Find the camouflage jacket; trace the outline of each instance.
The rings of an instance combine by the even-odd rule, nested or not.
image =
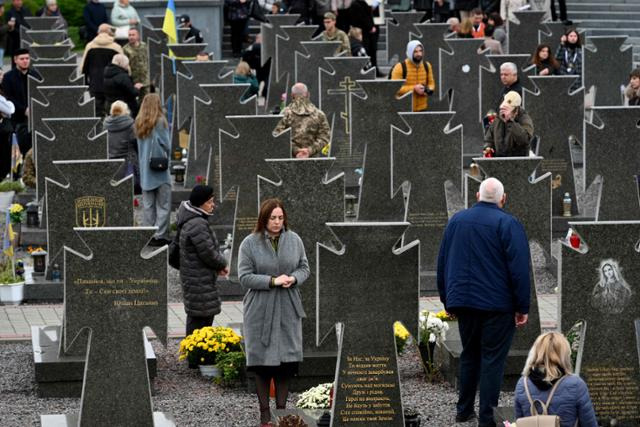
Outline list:
[[[147,45],[142,41],[136,48],[130,44],[126,44],[123,48],[124,54],[128,57],[130,62],[131,76],[134,83],[141,83],[145,86],[150,85],[149,68],[149,61]]]
[[[320,154],[322,149],[330,142],[330,128],[326,117],[324,113],[312,104],[308,98],[301,97],[297,97],[282,111],[283,117],[275,128],[274,133],[280,133],[286,129],[291,127],[291,136],[293,155],[295,156],[297,152],[300,148],[310,148],[310,155],[315,156]]]
[[[344,56],[351,56],[351,51],[350,42],[348,37],[346,33],[339,29],[335,29],[334,33],[331,35],[328,34],[326,30],[321,33],[321,41],[337,41],[342,42],[340,46],[336,51],[336,55],[340,54],[340,53],[344,52]]]

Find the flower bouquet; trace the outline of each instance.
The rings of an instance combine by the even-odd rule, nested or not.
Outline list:
[[[18,203],[14,203],[9,207],[9,212],[10,220],[12,224],[17,224],[22,223],[25,213],[24,207],[20,204]]]
[[[324,383],[310,389],[300,394],[299,398],[296,404],[297,407],[303,409],[330,409],[331,394],[333,386],[333,383]]]
[[[410,336],[408,330],[399,322],[394,322],[394,333],[397,351],[397,355],[398,354],[402,353]]]
[[[438,314],[425,310],[421,310],[419,318],[419,347],[423,360],[424,367],[428,377],[431,380],[437,371],[434,361],[434,355],[435,345],[440,346],[446,338],[446,333],[449,329],[448,323],[441,318],[449,315],[438,313]]]
[[[187,336],[180,342],[179,351],[179,360],[188,360],[191,365],[215,365],[220,355],[232,352],[243,352],[240,344],[242,337],[234,332],[231,328],[225,327],[210,327],[212,326],[194,330],[192,334]]]

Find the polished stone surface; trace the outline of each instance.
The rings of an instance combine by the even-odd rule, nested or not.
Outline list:
[[[35,132],[38,132],[50,138],[54,137],[52,130],[45,124],[44,119],[55,118],[81,118],[96,117],[95,112],[95,102],[93,98],[85,99],[85,94],[89,87],[85,86],[70,86],[37,86],[36,91],[40,93],[32,98],[30,114],[32,115],[32,138],[35,138]]]
[[[389,12],[387,20],[387,31],[386,35],[387,43],[387,59],[390,64],[394,64],[405,59],[406,59],[406,46],[409,41],[413,39],[412,34],[416,34],[417,31],[413,24],[419,24],[421,19],[424,15],[424,12],[418,11],[411,11],[409,12]]]
[[[629,82],[629,73],[633,68],[633,59],[632,44],[627,43],[627,36],[592,36],[587,39],[594,46],[586,45],[583,51],[584,57],[584,87],[587,92],[595,86],[595,106],[618,106],[623,104],[623,96],[620,90],[621,86],[626,87]]]
[[[540,37],[541,33],[549,33],[550,31],[542,21],[546,11],[518,11],[514,12],[515,17],[520,21],[517,23],[506,19],[505,25],[507,32],[507,50],[509,54],[533,54],[537,46],[540,42]]]
[[[340,342],[332,411],[333,426],[350,425],[361,416],[362,425],[373,426],[404,426],[402,403],[393,326],[394,321],[401,321],[413,336],[417,336],[418,322],[419,264],[419,242],[415,241],[394,250],[394,247],[409,224],[405,222],[397,223],[331,223],[327,224],[341,244],[342,248],[334,249],[320,244],[318,256],[318,336],[322,338],[335,327],[336,323],[341,323]]]
[[[326,58],[330,58],[335,56],[336,51],[340,46],[340,41],[334,41],[328,42],[320,41],[303,41],[301,44],[305,52],[295,52],[295,64],[294,81],[303,83],[308,87],[311,102],[318,107],[320,100],[320,77],[321,73],[320,69],[327,70],[331,70],[331,66],[327,63]]]
[[[640,330],[639,318],[640,292],[638,285],[640,278],[640,257],[637,244],[640,240],[640,221],[621,221],[616,222],[575,222],[569,224],[580,235],[583,246],[577,251],[563,242],[559,264],[560,300],[559,322],[562,332],[567,333],[576,322],[583,321],[586,325],[578,352],[576,371],[587,383],[592,402],[601,425],[609,425],[612,418],[617,418],[617,425],[631,426],[640,424],[640,367],[638,339]]]

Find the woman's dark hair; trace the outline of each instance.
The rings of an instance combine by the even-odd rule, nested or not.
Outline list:
[[[575,33],[577,36],[577,41],[574,46],[579,47],[581,47],[581,37],[579,32],[574,28],[569,28],[565,33],[566,38],[567,36],[567,40],[565,41],[565,45],[568,44],[569,44],[568,39],[568,35],[571,33]]]
[[[494,12],[489,15],[488,19],[490,19],[494,21],[494,26],[496,27],[503,26],[504,24],[504,22],[499,13],[495,12]]]
[[[271,198],[263,201],[260,206],[258,218],[256,225],[253,231],[255,233],[260,233],[267,229],[267,225],[272,212],[276,208],[281,208],[283,213],[283,226],[285,229],[288,228],[287,218],[287,214],[285,209],[281,200],[276,198]]]
[[[489,38],[493,36],[495,29],[495,27],[491,25],[486,25],[484,33],[486,35],[484,36]]]
[[[539,54],[545,48],[547,48],[549,52],[548,61],[554,69],[561,67],[559,63],[553,55],[551,48],[548,44],[541,44],[537,46],[537,47],[530,62],[540,68],[543,64]]]
[[[637,77],[635,78],[640,78],[640,68],[634,68],[636,69],[632,70],[629,77],[632,78]]]

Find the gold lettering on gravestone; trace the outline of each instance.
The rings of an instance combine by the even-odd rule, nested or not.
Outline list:
[[[253,230],[257,222],[257,217],[240,217],[235,219],[236,223],[235,226],[237,230],[241,231],[245,230],[249,230],[249,231]]]
[[[589,391],[598,418],[615,418],[621,421],[640,418],[640,387],[637,381],[634,381],[634,377],[638,377],[637,368],[590,367],[592,368],[585,368],[583,372],[588,383]]]
[[[558,158],[556,159],[542,159],[540,166],[541,173],[551,172],[552,176],[552,189],[558,188],[562,186],[562,179],[563,175],[569,173],[568,168],[568,162],[563,159]]]
[[[106,200],[104,197],[96,196],[85,196],[75,199],[75,211],[76,227],[104,227],[106,218]]]
[[[359,422],[390,422],[395,420],[396,412],[392,406],[391,399],[388,395],[388,391],[394,389],[398,386],[392,382],[386,382],[385,377],[396,376],[396,370],[389,365],[391,360],[388,356],[358,355],[347,356],[347,368],[340,371],[343,382],[339,385],[346,392],[345,406],[338,415],[342,423]]]
[[[448,221],[448,217],[447,213],[441,212],[425,212],[421,213],[409,213],[408,218],[408,222],[410,222],[412,226],[417,227],[445,227]]]
[[[128,278],[77,278],[73,280],[73,285],[82,286],[84,295],[96,298],[103,298],[105,306],[111,305],[117,307],[123,306],[132,307],[159,306],[159,301],[152,299],[145,299],[143,298],[151,292],[145,286],[158,286],[160,283],[159,279],[127,277]]]

